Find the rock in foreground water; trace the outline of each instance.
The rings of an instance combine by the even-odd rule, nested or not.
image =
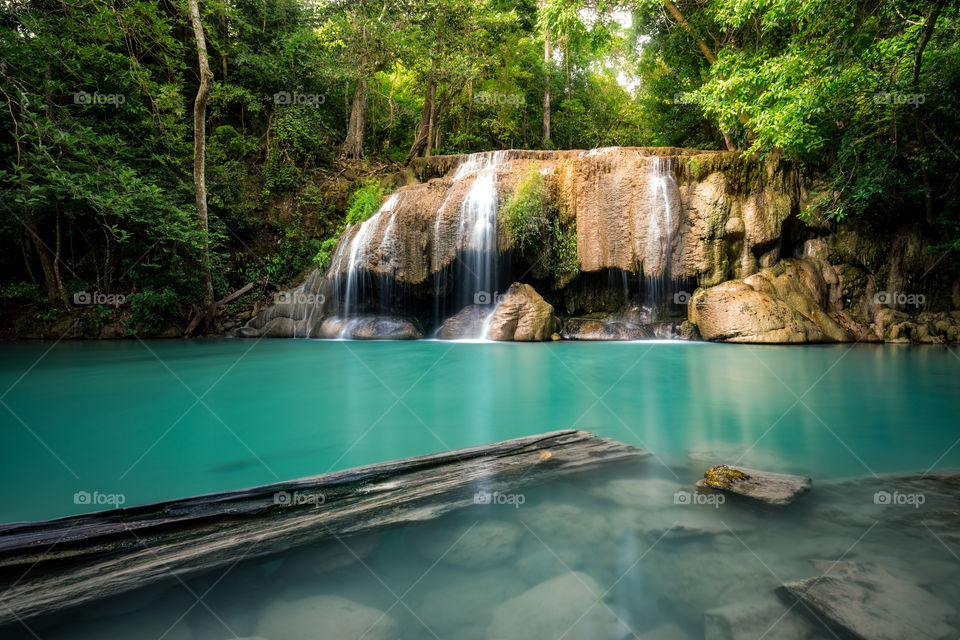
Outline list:
[[[589,638],[616,640],[631,634],[629,628],[619,620],[601,599],[604,591],[591,576],[580,572],[569,572],[541,583],[518,596],[502,604],[495,610],[492,624],[487,628],[487,640],[555,640],[561,637],[574,639]]]
[[[796,497],[808,490],[812,482],[810,478],[802,476],[776,473],[726,465],[716,465],[705,472],[704,477],[697,481],[696,486],[702,489],[717,489],[741,495],[775,505],[785,505],[794,501]]]
[[[391,640],[397,636],[397,626],[393,619],[379,610],[337,596],[321,595],[294,601],[275,602],[266,608],[257,626],[256,634],[271,640],[316,640],[320,638],[335,638],[339,640]]]
[[[949,622],[957,613],[956,609],[921,588],[892,576],[882,568],[872,563],[819,561],[812,563],[823,575],[784,584],[777,593],[791,604],[798,600],[817,618],[841,636],[865,640],[886,640],[955,638],[958,632]]]
[[[446,320],[436,333],[436,337],[440,339],[452,339],[483,338],[484,324],[488,316],[492,313],[493,309],[490,305],[481,305],[473,304],[465,307],[457,313]]]
[[[599,320],[591,318],[570,318],[564,325],[560,335],[562,339],[569,340],[599,341],[614,340],[639,340],[653,337],[653,333],[644,327],[628,322]]]

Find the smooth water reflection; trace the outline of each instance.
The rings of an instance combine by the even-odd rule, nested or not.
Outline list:
[[[664,342],[523,344],[269,340],[209,340],[1,345],[0,388],[7,391],[0,409],[0,521],[57,517],[110,505],[75,505],[77,491],[122,495],[127,505],[247,486],[563,428],[584,429],[652,450],[657,464],[676,467],[726,461],[824,479],[960,466],[956,415],[960,409],[960,357],[948,348],[895,346],[752,346]]]

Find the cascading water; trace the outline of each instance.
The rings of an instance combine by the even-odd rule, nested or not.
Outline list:
[[[399,195],[394,192],[374,215],[362,222],[347,245],[342,244],[332,263],[331,270],[334,289],[339,295],[342,290],[335,312],[340,318],[348,319],[356,313],[366,293],[368,276],[361,269],[370,251],[371,245],[383,220],[384,215],[393,211],[398,203]],[[391,241],[396,216],[393,214],[381,240],[381,245]],[[344,271],[344,259],[346,255],[346,268]],[[341,289],[341,280],[345,281]],[[342,332],[347,330],[346,324]]]
[[[668,157],[652,157],[648,164],[649,210],[646,238],[644,268],[644,305],[649,311],[651,321],[665,321],[676,287],[672,274],[673,236],[679,198],[678,187],[673,174],[673,159]]]
[[[457,167],[453,177],[454,182],[473,176],[473,181],[461,204],[457,221],[456,246],[457,255],[452,296],[450,291],[441,291],[440,283],[443,277],[438,271],[435,277],[435,306],[438,325],[443,316],[472,304],[489,305],[488,318],[493,312],[499,272],[498,265],[500,257],[498,249],[497,214],[498,210],[497,169],[508,161],[507,153],[502,151],[472,154]],[[435,232],[436,259],[439,259],[440,223],[443,211],[447,204],[446,199],[437,214]],[[451,297],[455,307],[443,309]],[[483,328],[472,338],[482,338]]]

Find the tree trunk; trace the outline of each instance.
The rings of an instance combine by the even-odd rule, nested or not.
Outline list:
[[[425,157],[431,157],[433,149],[434,133],[436,110],[435,85],[431,85],[431,90],[433,93],[430,100],[430,108],[427,132],[427,139]]]
[[[431,78],[428,84],[423,107],[421,113],[421,118],[416,130],[413,142],[410,150],[404,161],[404,165],[408,165],[426,147],[431,115],[433,113],[435,93],[435,81]]]
[[[920,76],[922,65],[923,54],[926,46],[932,36],[936,22],[943,8],[944,0],[939,1],[932,7],[919,41],[915,55],[913,75],[913,85],[915,93],[920,94]],[[924,194],[925,217],[928,224],[932,226],[936,221],[936,216],[932,192],[932,184],[926,163],[921,163],[921,176]],[[926,133],[922,125],[922,105],[918,104],[914,109],[914,115],[917,138],[921,149],[925,149],[928,143]]]
[[[369,95],[369,85],[367,79],[357,79],[354,84],[354,91],[347,135],[344,145],[343,154],[346,158],[358,160],[363,158],[363,145]]]
[[[202,271],[206,327],[209,331],[215,312],[214,296],[210,260],[210,250],[207,199],[205,179],[205,116],[206,104],[211,90],[212,72],[210,71],[204,33],[199,14],[198,0],[188,0],[189,11],[196,42],[198,57],[200,81],[194,105],[194,179],[198,216],[203,235],[202,264]]]
[[[550,53],[550,48],[549,29],[545,27],[544,36],[544,79],[543,118],[543,142],[544,146],[548,146],[550,142],[550,77],[549,73]]]

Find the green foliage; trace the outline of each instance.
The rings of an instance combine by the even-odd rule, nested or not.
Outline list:
[[[384,190],[379,181],[372,180],[361,184],[350,197],[346,213],[346,222],[353,225],[361,223],[376,213],[382,204],[384,195]]]
[[[574,218],[567,224],[562,222],[559,210],[550,198],[545,177],[533,166],[525,176],[500,212],[500,219],[519,254],[534,266],[534,275],[550,275],[559,286],[573,278],[578,272],[576,222]]]
[[[156,333],[168,322],[177,318],[178,312],[178,296],[171,288],[165,287],[160,290],[149,289],[138,293],[132,294],[129,298],[131,313],[131,326],[137,333]]]

